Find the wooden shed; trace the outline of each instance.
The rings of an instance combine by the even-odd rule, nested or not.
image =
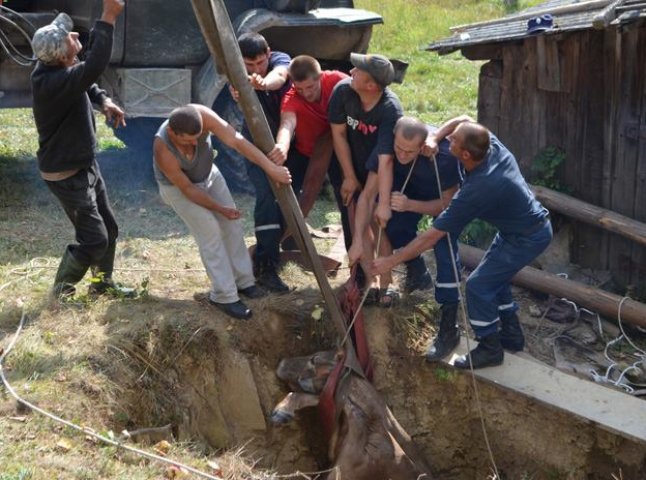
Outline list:
[[[500,19],[452,28],[453,36],[431,44],[427,49],[443,55],[458,50],[469,60],[485,60],[479,75],[478,119],[495,133],[513,152],[527,178],[532,178],[532,164],[539,153],[550,146],[564,152],[564,160],[557,171],[559,180],[575,198],[641,222],[646,222],[646,0],[591,1],[552,0],[540,5]],[[639,235],[630,239],[584,223],[575,222],[570,254],[573,261],[587,267],[609,270],[619,285],[634,287],[640,296],[646,295],[646,239]],[[551,29],[531,35],[528,31],[528,20],[550,13],[554,21]]]

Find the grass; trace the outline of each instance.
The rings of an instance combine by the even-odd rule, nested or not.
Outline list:
[[[117,258],[119,281],[147,289],[153,299],[131,303],[125,300],[89,302],[82,297],[77,305],[53,306],[47,298],[57,264],[65,245],[74,239],[66,217],[40,178],[36,165],[37,137],[29,109],[0,110],[0,331],[0,341],[5,347],[24,310],[30,316],[26,328],[6,363],[7,373],[19,393],[61,416],[104,432],[124,426],[133,410],[124,405],[128,393],[115,380],[135,373],[121,369],[129,356],[130,368],[148,373],[167,368],[163,348],[154,342],[153,330],[168,324],[167,333],[186,343],[196,329],[191,311],[185,307],[196,290],[205,290],[208,284],[194,241],[176,215],[160,201],[154,185],[140,173],[151,161],[127,150],[97,116],[100,158],[121,230]],[[502,2],[491,0],[398,0],[356,0],[354,5],[382,14],[385,24],[374,29],[370,50],[410,62],[405,84],[393,86],[408,113],[437,124],[459,113],[475,114],[479,63],[467,61],[457,54],[440,57],[423,49],[430,41],[449,34],[449,26],[503,15]],[[21,414],[4,390],[0,392],[0,480],[112,478],[151,479],[164,475],[164,468],[83,438],[39,416]],[[230,480],[255,477],[243,451],[222,452],[218,459]],[[170,452],[174,458],[205,469],[207,457],[191,445],[176,442]],[[331,202],[318,202],[308,221],[317,228],[340,220]],[[236,202],[245,215],[246,242],[252,243],[252,198],[238,195]],[[313,285],[313,278],[290,266],[287,272],[291,284]],[[413,318],[402,327],[409,332],[406,338],[419,338],[423,321]],[[329,249],[329,241],[315,242],[320,250]],[[69,443],[70,449],[61,452],[61,439]],[[313,309],[304,308],[302,313],[308,316]]]

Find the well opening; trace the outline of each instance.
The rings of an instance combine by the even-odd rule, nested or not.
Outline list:
[[[197,442],[207,451],[243,445],[245,452],[260,466],[285,475],[296,471],[311,472],[328,468],[327,448],[315,409],[301,411],[290,426],[272,426],[268,420],[272,408],[288,391],[274,373],[281,358],[309,354],[334,347],[330,321],[312,314],[321,302],[314,290],[308,294],[260,301],[253,311],[258,312],[249,322],[214,321],[213,312],[208,306],[187,310],[183,304],[169,302],[158,318],[128,309],[129,318],[146,318],[139,325],[113,332],[116,347],[123,351],[136,352],[140,362],[114,361],[108,374],[119,384],[120,397],[113,399],[117,429],[171,424],[176,439]],[[639,478],[646,469],[646,450],[643,444],[603,429],[587,421],[540,402],[486,382],[478,381],[479,403],[476,399],[470,375],[443,364],[426,365],[420,352],[410,341],[410,325],[402,328],[414,307],[403,304],[392,311],[371,307],[365,309],[366,328],[375,370],[374,384],[402,426],[410,434],[438,479],[467,479],[492,478],[491,462],[482,431],[480,405],[493,455],[502,479],[582,479]]]

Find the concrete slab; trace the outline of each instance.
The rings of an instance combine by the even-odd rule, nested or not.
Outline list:
[[[476,378],[524,395],[593,423],[612,432],[633,440],[646,444],[646,401],[602,385],[560,371],[536,361],[525,354],[512,354],[505,352],[504,365],[474,370]],[[452,365],[457,357],[468,352],[465,337],[447,363]],[[470,340],[470,347],[474,349],[478,342]]]

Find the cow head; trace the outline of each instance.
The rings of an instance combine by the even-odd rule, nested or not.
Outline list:
[[[343,358],[343,351],[337,351],[331,350],[317,352],[311,355],[284,359],[280,362],[277,371],[277,376],[288,384],[291,390],[302,391],[308,393],[317,394],[322,391],[327,379],[337,363]]]

